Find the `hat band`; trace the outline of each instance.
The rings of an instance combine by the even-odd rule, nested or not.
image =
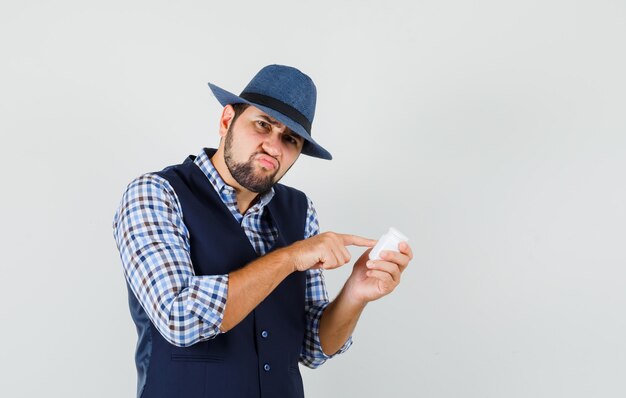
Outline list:
[[[251,102],[268,107],[281,113],[300,124],[306,131],[311,136],[311,122],[300,112],[295,108],[279,100],[272,97],[261,94],[248,92],[242,92],[240,97]]]

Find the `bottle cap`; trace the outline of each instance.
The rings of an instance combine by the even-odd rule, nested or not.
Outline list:
[[[400,241],[404,241],[404,242],[408,241],[408,237],[407,237],[399,231],[396,229],[392,227],[389,228],[389,233],[393,235],[399,239]]]

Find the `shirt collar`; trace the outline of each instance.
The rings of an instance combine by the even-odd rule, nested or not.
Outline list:
[[[194,162],[206,176],[211,184],[222,198],[222,194],[233,197],[235,196],[235,192],[234,188],[226,184],[213,164],[210,159],[216,151],[215,149],[208,148],[204,148],[194,160]],[[273,186],[269,191],[259,195],[257,203],[252,208],[256,207],[261,208],[265,207],[273,197],[275,193]]]

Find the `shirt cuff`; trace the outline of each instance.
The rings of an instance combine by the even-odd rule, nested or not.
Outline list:
[[[306,366],[310,368],[317,368],[329,359],[343,353],[349,349],[353,343],[352,336],[350,336],[340,349],[335,353],[329,355],[323,352],[321,345],[319,333],[319,326],[321,317],[325,309],[331,303],[327,302],[310,309],[311,325],[310,329],[311,334],[305,342],[304,352],[300,360]]]
[[[203,326],[200,331],[201,338],[211,338],[216,336],[221,333],[220,328],[223,318],[226,303],[228,287],[228,274],[220,275],[192,276],[189,282],[189,301],[187,307],[188,311],[201,319]]]

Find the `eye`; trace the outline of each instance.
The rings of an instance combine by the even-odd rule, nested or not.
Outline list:
[[[257,120],[257,124],[261,129],[266,130],[270,129],[270,124],[266,122],[261,120]]]
[[[293,135],[285,134],[287,135],[283,135],[283,139],[289,143],[290,144],[296,146],[298,145],[298,141]]]

